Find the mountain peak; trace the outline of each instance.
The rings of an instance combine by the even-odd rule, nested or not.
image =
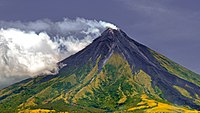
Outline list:
[[[167,60],[167,59],[162,57],[161,55],[156,53],[152,50],[145,46],[135,41],[126,34],[126,33],[119,29],[108,28],[97,38],[89,45],[85,48],[76,54],[70,57],[63,61],[63,63],[68,65],[66,67],[62,68],[60,72],[64,72],[74,66],[78,69],[83,67],[89,60],[92,64],[92,65],[96,71],[95,75],[93,69],[89,75],[93,74],[90,81],[86,83],[90,83],[89,84],[100,79],[97,77],[103,76],[108,78],[104,81],[100,81],[106,84],[110,79],[110,82],[114,81],[113,85],[114,84],[119,87],[113,86],[116,90],[121,87],[120,85],[127,82],[122,82],[126,77],[130,76],[136,78],[137,74],[141,77],[145,74],[151,79],[147,86],[153,87],[150,89],[145,89],[144,87],[144,92],[149,95],[150,94],[154,95],[155,94],[159,99],[163,99],[174,104],[183,105],[187,105],[195,109],[200,108],[200,105],[196,104],[191,98],[196,99],[195,94],[200,95],[200,89],[198,80],[194,81],[189,81],[187,76],[182,75],[178,75],[167,70],[168,67],[173,68],[174,65],[171,65],[172,62]],[[182,87],[184,91],[188,91],[191,94],[189,98],[184,96],[180,90],[178,90]],[[160,91],[164,94],[158,95],[153,91],[152,93],[152,89],[156,91]],[[120,77],[116,80],[122,80],[117,82],[114,80],[112,80],[112,77]],[[141,81],[146,82],[147,78],[141,78]],[[127,64],[124,69],[119,70],[125,64]],[[198,76],[189,74],[191,78],[191,76],[195,78]],[[127,73],[124,74],[120,72],[126,72],[130,72],[127,76]],[[171,62],[167,64],[163,65],[161,64],[167,62]],[[132,88],[133,89],[138,86],[133,85]],[[119,67],[115,67],[118,65],[113,65],[111,64],[117,64],[117,62]],[[140,76],[140,72],[144,72],[141,76]],[[109,85],[109,90],[113,89]],[[142,82],[141,86],[145,86]],[[105,71],[106,67],[109,70]],[[129,70],[124,71],[125,68]],[[131,81],[134,79],[131,77]],[[192,90],[196,88],[198,90]],[[130,80],[128,78],[125,80]],[[134,84],[134,82],[130,84]],[[160,90],[156,90],[157,88]],[[88,86],[91,87],[92,85]]]
[[[119,29],[107,28],[107,30],[104,30],[110,33],[119,32],[121,30]]]
[[[110,42],[118,42],[126,38],[126,34],[121,30],[119,29],[115,29],[109,28],[107,29],[103,32],[99,38],[96,39],[101,41],[106,40]]]
[[[2,113],[19,112],[16,110],[37,109],[53,109],[64,112],[116,112],[114,111],[124,112],[128,111],[133,112],[154,112],[154,110],[161,112],[166,110],[170,112],[179,111],[184,113],[183,107],[200,110],[200,79],[199,75],[192,72],[145,46],[135,41],[126,34],[126,33],[119,29],[108,28],[97,38],[90,44],[82,50],[58,63],[60,67],[59,73],[55,75],[39,76],[35,78],[31,78],[18,83],[0,91],[0,108]],[[179,104],[182,108],[177,108]],[[159,107],[163,105],[166,108]]]
[[[114,35],[119,33],[121,31],[118,29],[107,28],[102,34],[102,36],[108,36],[109,35],[114,36]]]

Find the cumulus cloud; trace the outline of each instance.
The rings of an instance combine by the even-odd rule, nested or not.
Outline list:
[[[97,37],[107,28],[117,29],[116,25],[102,21],[91,20],[87,20],[82,18],[78,18],[74,20],[66,18],[63,21],[53,22],[47,19],[34,21],[35,22],[24,22],[18,21],[12,22],[0,21],[0,81],[0,88],[8,85],[12,83],[28,77],[32,77],[43,74],[52,74],[57,72],[57,67],[56,63],[65,58],[77,52],[82,49],[90,43]]]

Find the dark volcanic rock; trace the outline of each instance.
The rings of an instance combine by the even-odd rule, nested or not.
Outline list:
[[[153,86],[157,86],[162,90],[164,94],[164,98],[171,102],[175,104],[182,105],[188,105],[193,108],[198,109],[200,109],[200,106],[196,105],[193,101],[194,101],[194,99],[185,97],[180,94],[173,86],[178,86],[183,88],[190,92],[190,95],[194,96],[196,94],[200,95],[200,87],[192,83],[178,77],[177,76],[170,73],[164,68],[160,65],[160,64],[153,56],[149,48],[135,41],[127,36],[123,31],[119,29],[115,30],[115,29],[108,28],[107,30],[103,32],[101,36],[96,39],[89,45],[85,48],[79,52],[60,62],[61,63],[67,64],[66,67],[62,68],[61,71],[73,65],[81,66],[82,65],[89,61],[90,57],[92,60],[94,66],[98,58],[101,54],[101,58],[99,64],[99,70],[101,70],[101,68],[109,57],[114,52],[121,54],[128,62],[131,67],[133,66],[134,68],[132,71],[133,74],[141,69],[145,71],[147,74],[151,76],[152,80],[152,84]]]
[[[58,63],[60,69],[58,75],[43,75],[33,78],[27,79],[0,90],[0,112],[5,113],[16,113],[20,110],[29,109],[55,109],[57,113],[58,111],[79,112],[113,112],[117,111],[121,112],[133,107],[138,107],[138,103],[143,102],[142,96],[144,95],[148,96],[148,99],[156,102],[169,103],[173,106],[175,105],[188,106],[195,109],[200,110],[200,76],[197,74],[179,65],[158,53],[135,41],[127,36],[126,33],[119,29],[113,29],[109,28],[105,31],[89,45],[77,53],[69,57]],[[151,110],[151,107],[145,104],[144,106]],[[142,111],[147,109],[138,109]],[[123,103],[119,101],[123,99]]]

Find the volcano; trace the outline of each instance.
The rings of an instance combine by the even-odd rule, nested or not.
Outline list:
[[[77,53],[69,57],[58,63],[59,68],[59,73],[55,75],[45,75],[27,79],[3,89],[0,92],[0,110],[2,113],[13,112],[29,112],[32,110],[48,110],[52,112],[130,112],[199,112],[196,110],[200,110],[200,75],[193,72],[174,62],[162,55],[139,43],[130,38],[120,29],[114,29],[108,28],[97,38],[89,45]]]

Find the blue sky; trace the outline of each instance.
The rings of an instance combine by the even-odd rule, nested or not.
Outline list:
[[[57,21],[61,20],[65,17],[71,18],[82,17],[88,19],[102,20],[113,23],[119,27],[135,40],[140,42],[161,53],[180,64],[200,74],[200,51],[199,53],[200,45],[200,6],[199,8],[200,0],[31,0],[0,0],[0,20],[7,21],[35,21],[35,20],[47,18],[53,21]]]

